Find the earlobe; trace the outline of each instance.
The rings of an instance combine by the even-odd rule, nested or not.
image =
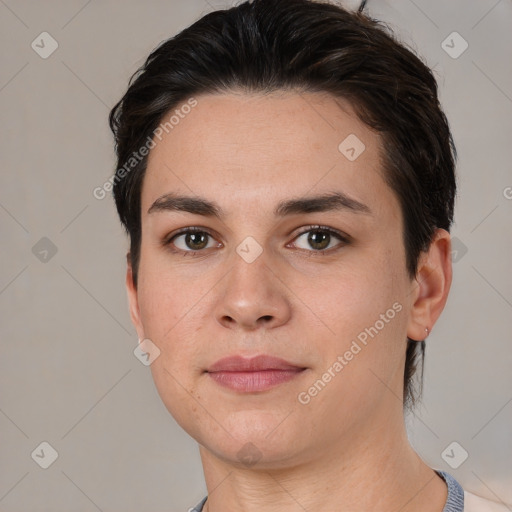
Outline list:
[[[140,311],[138,301],[137,289],[134,283],[132,266],[130,253],[128,251],[127,256],[126,288],[128,300],[129,310],[132,323],[136,329],[139,340],[141,340],[145,338],[142,324],[140,316]]]
[[[445,306],[450,288],[452,279],[451,242],[449,233],[443,229],[437,229],[428,251],[422,254],[419,260],[415,286],[417,287],[415,291],[416,296],[411,311],[407,333],[410,339],[420,341],[426,339]]]

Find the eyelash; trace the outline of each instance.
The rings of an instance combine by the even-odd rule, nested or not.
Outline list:
[[[311,225],[306,228],[295,236],[294,240],[311,231],[315,231],[328,234],[338,239],[342,243],[328,249],[318,250],[311,250],[301,249],[301,250],[317,255],[325,256],[338,249],[350,243],[351,240],[349,236],[332,228],[320,225]],[[172,248],[172,242],[179,236],[194,233],[203,233],[213,238],[213,235],[204,228],[191,226],[183,229],[164,239],[163,241],[163,245],[169,248],[174,253],[180,253],[184,256],[198,257],[206,249],[198,250],[189,250],[185,251],[181,249]]]

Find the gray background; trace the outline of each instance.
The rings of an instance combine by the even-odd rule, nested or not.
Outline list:
[[[231,4],[201,0],[188,1],[0,0],[0,105],[2,117],[0,193],[1,253],[0,282],[1,333],[0,400],[0,511],[184,511],[202,498],[205,488],[196,444],[177,426],[160,401],[147,368],[132,354],[138,340],[129,320],[124,284],[126,241],[110,198],[96,200],[91,192],[114,172],[115,160],[106,114],[126,89],[128,79],[155,46],[211,10]],[[445,311],[428,340],[423,404],[408,420],[411,442],[429,465],[452,473],[468,490],[512,504],[512,383],[511,379],[512,285],[511,259],[512,170],[512,76],[510,64],[512,7],[510,0],[454,1],[399,0],[392,2],[369,0],[368,11],[386,22],[425,57],[438,76],[442,99],[459,151],[459,196],[453,233],[457,240],[452,291]],[[58,49],[44,60],[30,45],[45,30],[58,42]],[[456,30],[470,45],[457,59],[447,54],[441,43]],[[59,456],[47,470],[35,463],[50,455],[30,456],[43,440],[49,442]],[[448,38],[452,53],[461,49],[461,40]],[[463,448],[470,456],[456,468],[450,467],[463,459]]]

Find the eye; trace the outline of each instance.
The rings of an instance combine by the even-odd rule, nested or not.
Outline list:
[[[329,253],[331,249],[350,243],[350,237],[330,228],[323,226],[309,226],[306,230],[299,234],[294,240],[292,246],[314,253],[322,254]],[[205,230],[199,227],[187,227],[167,238],[163,241],[163,245],[169,247],[172,252],[180,253],[184,256],[199,256],[201,251],[214,247],[221,247],[222,244],[214,242],[213,236]],[[339,244],[334,244],[335,240],[338,240]]]
[[[206,231],[197,227],[190,227],[180,231],[164,241],[164,245],[170,247],[173,252],[181,252],[185,255],[195,256],[197,252],[216,246],[216,245],[212,243],[213,237]]]
[[[310,226],[307,230],[298,235],[294,240],[294,246],[297,246],[302,249],[309,250],[313,247],[313,251],[322,254],[329,249],[333,248],[332,241],[333,243],[336,238],[340,243],[334,245],[334,247],[345,245],[349,243],[349,237],[333,229],[321,226]],[[301,241],[302,246],[296,242]]]

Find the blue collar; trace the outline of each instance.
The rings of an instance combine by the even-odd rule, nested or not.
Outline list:
[[[442,512],[463,512],[464,508],[464,492],[461,486],[455,478],[448,473],[440,470],[433,470],[446,482],[448,489],[448,494],[446,502]]]

